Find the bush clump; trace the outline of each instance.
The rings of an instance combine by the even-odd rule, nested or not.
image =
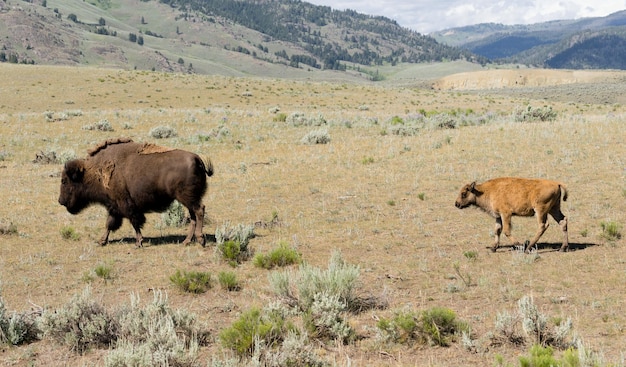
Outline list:
[[[555,120],[557,116],[557,112],[553,110],[551,106],[547,106],[536,108],[531,107],[533,106],[528,106],[525,108],[517,108],[514,112],[514,122],[524,122],[551,121]]]
[[[216,250],[222,258],[229,262],[229,264],[233,267],[248,259],[252,256],[252,251],[249,247],[249,242],[254,236],[254,226],[240,224],[236,226],[231,226],[229,222],[217,228],[215,232],[217,247],[216,245]]]
[[[253,264],[257,267],[267,269],[271,269],[275,267],[281,267],[294,264],[298,264],[302,261],[301,256],[296,250],[292,248],[285,242],[281,242],[278,247],[274,249],[267,254],[258,254],[254,257]]]
[[[222,289],[229,291],[237,291],[241,289],[241,285],[235,273],[223,271],[218,274],[218,281]]]
[[[176,131],[176,130],[171,127],[167,126],[160,126],[152,128],[149,132],[149,135],[154,138],[157,139],[163,139],[175,137],[178,135]]]
[[[38,314],[36,313],[19,313],[15,312],[9,313],[6,308],[2,297],[0,297],[0,345],[19,345],[37,340],[38,338],[39,329],[36,322]]]
[[[211,277],[210,273],[205,272],[201,272],[191,271],[190,272],[177,270],[176,273],[170,276],[170,281],[180,290],[184,292],[193,293],[197,294],[206,292],[207,290],[211,288]]]
[[[286,121],[289,125],[297,127],[298,126],[320,126],[328,124],[326,120],[321,114],[311,117],[307,117],[304,113],[300,112],[294,112],[286,117]]]
[[[92,347],[107,347],[116,341],[118,326],[112,315],[107,312],[104,307],[92,299],[91,290],[88,286],[81,294],[75,295],[66,305],[56,311],[45,310],[40,319],[40,327],[45,337],[49,337],[59,343],[67,346],[72,350],[82,354]]]
[[[221,342],[223,346],[234,351],[238,356],[252,356],[255,349],[255,340],[260,340],[264,347],[272,348],[280,343],[287,330],[293,329],[293,325],[286,322],[286,315],[278,309],[261,310],[257,308],[253,308],[243,313],[230,327],[223,330],[219,336]]]
[[[311,145],[316,144],[326,144],[330,143],[331,139],[327,129],[319,129],[311,131],[304,136],[301,140],[302,143]]]
[[[618,240],[622,237],[621,230],[621,226],[618,222],[612,221],[601,222],[602,234],[601,236],[607,240],[614,241]]]
[[[181,203],[176,200],[175,199],[165,212],[161,213],[161,221],[164,227],[181,227],[188,223],[188,218],[186,214],[185,207]]]
[[[379,332],[382,339],[389,342],[405,344],[417,343],[441,346],[449,346],[453,340],[464,332],[468,332],[469,328],[466,323],[458,320],[454,311],[443,307],[435,307],[418,313],[409,311],[407,312],[398,312],[392,319],[382,318],[378,321],[377,326]]]
[[[199,346],[207,343],[209,334],[204,325],[199,324],[195,315],[181,310],[173,310],[169,307],[166,295],[160,291],[155,291],[153,301],[141,308],[139,297],[131,294],[131,303],[120,308],[115,314],[118,325],[118,339],[113,350],[108,354],[104,364],[108,367],[121,366],[197,366],[197,354]]]
[[[114,130],[111,124],[108,120],[104,119],[90,125],[86,125],[81,128],[84,130],[93,130],[97,131],[110,132],[114,131]]]

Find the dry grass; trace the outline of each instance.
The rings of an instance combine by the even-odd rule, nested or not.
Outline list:
[[[244,311],[272,300],[267,273],[248,261],[234,269],[216,255],[212,245],[180,247],[185,228],[161,228],[159,214],[147,215],[144,249],[133,249],[134,233],[128,223],[112,235],[110,245],[98,248],[96,241],[104,229],[105,210],[95,206],[74,217],[57,203],[61,164],[32,164],[39,151],[74,151],[80,158],[95,144],[110,137],[129,136],[137,140],[154,142],[148,133],[154,127],[167,125],[178,131],[177,137],[155,142],[210,155],[216,169],[205,202],[209,219],[204,231],[211,234],[225,222],[249,224],[269,222],[277,215],[280,225],[259,227],[250,247],[265,253],[282,241],[297,248],[307,263],[324,268],[333,250],[340,249],[346,261],[361,266],[362,293],[387,298],[390,307],[350,317],[349,322],[363,338],[353,345],[320,347],[316,352],[339,365],[428,365],[432,366],[493,365],[497,354],[513,364],[529,347],[499,346],[480,353],[469,353],[458,342],[449,348],[384,346],[375,339],[375,319],[407,306],[417,310],[445,306],[469,323],[477,339],[493,331],[497,313],[514,309],[521,296],[532,295],[541,312],[554,317],[573,317],[575,333],[609,361],[620,361],[626,329],[625,273],[626,253],[624,238],[610,243],[601,236],[601,221],[626,222],[624,107],[601,104],[576,105],[501,95],[497,91],[469,94],[380,85],[178,75],[93,69],[28,67],[0,64],[3,96],[0,106],[0,223],[14,223],[19,234],[0,234],[0,292],[9,310],[26,311],[34,305],[58,308],[86,287],[83,275],[105,262],[116,276],[108,282],[94,280],[92,294],[109,308],[128,302],[133,291],[148,300],[153,289],[166,290],[172,307],[196,312],[210,326],[214,338]],[[561,232],[553,222],[542,238],[538,258],[511,252],[489,252],[494,221],[478,210],[459,211],[452,203],[463,183],[506,175],[557,179],[568,184],[570,196],[563,209],[569,220],[571,253],[557,253]],[[447,130],[431,130],[409,137],[380,134],[386,120],[419,112],[470,108],[479,113],[490,111],[504,115],[488,125]],[[4,364],[101,364],[106,351],[95,350],[80,357],[45,340],[2,352]],[[179,269],[210,272],[234,271],[241,283],[240,292],[228,292],[216,286],[197,296],[176,290],[168,278]],[[274,120],[274,106],[284,113],[322,114],[329,124],[330,144],[305,145],[299,141],[314,127],[295,127]],[[514,109],[527,103],[538,106],[550,105],[560,114],[556,122],[515,124],[510,117]],[[515,234],[525,239],[535,232],[535,219],[513,218]],[[203,360],[223,354],[217,340],[200,350]],[[115,131],[84,131],[83,126],[107,119]],[[62,239],[61,229],[72,226],[80,237],[78,241]],[[206,139],[223,125],[230,134]],[[463,254],[470,250],[479,254],[471,260]],[[47,122],[45,111],[60,118]],[[458,273],[473,279],[468,287]],[[67,111],[81,111],[66,118]]]

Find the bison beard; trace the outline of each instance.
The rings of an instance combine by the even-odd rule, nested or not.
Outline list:
[[[560,226],[563,232],[563,241],[560,251],[567,251],[568,245],[567,219],[560,210],[562,194],[563,201],[567,201],[567,190],[564,184],[554,181],[538,179],[529,179],[505,177],[490,180],[480,184],[473,183],[465,185],[461,190],[454,206],[461,209],[474,205],[496,218],[495,233],[495,241],[491,251],[495,252],[499,245],[500,233],[504,233],[515,247],[521,244],[511,235],[511,216],[531,216],[536,215],[538,222],[538,230],[533,239],[523,249],[528,252],[538,241],[548,227],[547,218],[549,213]]]
[[[209,159],[203,160],[197,155],[190,152],[147,144],[136,143],[129,139],[110,139],[91,150],[88,157],[67,162],[62,173],[59,201],[71,214],[77,214],[92,204],[101,204],[107,208],[108,214],[105,232],[99,241],[100,245],[107,245],[109,233],[120,228],[123,218],[128,218],[136,232],[136,246],[141,248],[143,239],[141,229],[146,221],[145,212],[164,212],[173,201],[177,200],[188,209],[191,221],[188,233],[182,244],[188,245],[194,237],[204,247],[205,241],[202,231],[205,207],[201,202],[207,188],[207,176],[213,175],[213,168]]]

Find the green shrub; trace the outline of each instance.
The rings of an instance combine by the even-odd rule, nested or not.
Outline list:
[[[184,292],[195,293],[197,294],[206,292],[211,286],[211,277],[209,273],[205,272],[201,272],[191,271],[189,272],[177,270],[176,273],[170,276],[170,281],[179,289]]]
[[[273,119],[274,122],[286,122],[287,118],[287,115],[284,113],[278,113]]]
[[[457,320],[454,311],[443,307],[435,307],[425,311],[421,315],[420,322],[423,333],[430,344],[442,346],[449,346],[452,337],[459,335],[463,331],[468,331],[468,326],[464,323]]]
[[[68,240],[78,241],[80,239],[80,235],[77,233],[73,227],[66,226],[62,228],[60,232],[63,239]]]
[[[263,314],[259,308],[254,308],[245,312],[229,327],[223,330],[219,336],[221,342],[223,346],[234,351],[238,356],[251,356],[254,350],[255,338],[262,340],[270,347],[274,346],[280,338],[281,326],[274,323],[272,319]]]
[[[606,222],[601,222],[602,233],[602,237],[610,241],[619,240],[622,236],[621,232],[622,226],[618,223],[614,221],[610,221]]]
[[[519,358],[520,364],[521,367],[544,367],[561,366],[565,366],[562,362],[557,360],[554,356],[554,350],[550,347],[543,347],[539,345],[533,345],[531,348],[529,357],[523,356]]]
[[[105,281],[111,280],[112,278],[113,269],[111,265],[106,263],[102,263],[98,265],[97,265],[94,271],[96,275],[97,276]]]
[[[215,232],[217,247],[216,245],[216,250],[222,258],[228,261],[231,266],[236,266],[240,263],[246,260],[252,256],[252,252],[248,245],[250,240],[254,237],[254,226],[250,225],[244,225],[240,224],[233,227],[228,223],[226,223],[222,226],[217,228]]]
[[[64,306],[60,309],[55,311],[45,310],[40,319],[40,327],[45,337],[49,337],[59,343],[67,346],[72,350],[82,354],[91,347],[108,347],[117,339],[117,324],[111,315],[98,303],[91,298],[91,290],[88,286],[82,294],[76,295]]]
[[[397,312],[392,319],[381,318],[376,325],[383,340],[395,343],[410,344],[416,342],[427,344],[442,346],[449,346],[453,340],[464,332],[468,333],[469,327],[464,322],[457,320],[456,315],[452,310],[441,307],[435,307],[418,313],[409,311]]]
[[[302,262],[301,255],[294,249],[289,247],[287,243],[281,242],[278,247],[274,249],[265,255],[261,254],[257,254],[254,258],[253,263],[256,267],[267,269],[271,269],[274,267],[281,267],[294,264],[298,264]]]
[[[223,271],[218,274],[218,281],[222,289],[229,291],[236,291],[241,289],[241,286],[237,278],[235,273]]]
[[[462,254],[469,260],[476,260],[478,257],[478,252],[476,251],[466,251]]]

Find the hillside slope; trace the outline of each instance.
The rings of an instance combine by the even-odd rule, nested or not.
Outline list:
[[[385,64],[429,62],[447,60],[485,61],[468,52],[440,44],[432,38],[403,28],[389,18],[368,16],[351,11],[339,11],[298,1],[285,0],[256,2],[250,1],[184,1],[97,0],[78,2],[67,0],[40,0],[32,2],[7,1],[0,3],[0,61],[29,64],[84,65],[173,72],[208,73],[237,76],[258,75],[273,77],[318,77],[335,78],[340,76],[331,70],[341,71],[341,78],[378,79],[377,69]]]

